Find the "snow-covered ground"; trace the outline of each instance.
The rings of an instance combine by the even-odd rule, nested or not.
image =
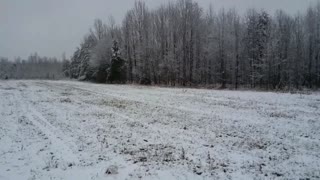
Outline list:
[[[126,85],[102,85],[70,81],[0,81],[0,179],[8,180],[31,179],[138,179],[282,179],[320,179],[320,94],[315,92],[310,94],[289,94],[265,92],[239,91],[224,91],[170,88],[149,87]]]

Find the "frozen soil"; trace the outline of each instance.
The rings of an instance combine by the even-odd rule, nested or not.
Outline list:
[[[70,81],[42,81],[0,81],[0,179],[8,180],[33,179],[189,179],[320,179],[320,95],[317,91],[310,94],[293,94],[246,91],[225,91],[190,89],[149,87],[128,85],[102,85]]]

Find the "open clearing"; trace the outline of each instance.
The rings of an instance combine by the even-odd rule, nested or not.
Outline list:
[[[147,87],[128,85],[105,85],[68,81],[37,81],[0,81],[0,179],[10,180],[29,179],[175,179],[305,179],[320,179],[320,94],[316,92],[309,94],[292,94],[245,91],[226,91]]]

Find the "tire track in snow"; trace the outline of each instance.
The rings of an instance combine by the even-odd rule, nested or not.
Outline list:
[[[23,167],[22,174],[19,172],[11,170],[13,179],[24,179],[29,177],[29,179],[105,179],[105,168],[113,164],[120,164],[125,165],[119,170],[119,174],[124,172],[129,174],[121,174],[119,179],[125,179],[130,176],[129,173],[133,172],[133,168],[129,166],[127,161],[118,155],[109,155],[115,159],[111,161],[103,161],[98,163],[94,157],[93,159],[94,152],[89,155],[95,163],[88,163],[88,159],[82,157],[83,153],[77,157],[77,152],[72,151],[72,145],[75,144],[69,136],[64,134],[60,126],[55,127],[44,115],[42,111],[33,102],[35,94],[31,84],[25,84],[25,87],[19,87],[19,83],[14,82],[12,85],[14,89],[9,92],[13,92],[9,101],[16,104],[17,115],[16,119],[23,117],[26,122],[28,122],[28,126],[24,126],[25,131],[35,131],[30,134],[32,136],[26,136],[22,132],[14,131],[14,133],[19,135],[26,148],[25,156],[30,157],[29,167],[27,164],[12,165],[20,169]],[[10,179],[3,175],[2,170],[0,170],[0,179]],[[10,123],[17,127],[17,121],[10,121]],[[43,108],[52,108],[52,106],[46,106]],[[36,141],[33,139],[37,137]]]
[[[141,121],[138,121],[131,117],[127,115],[120,113],[116,111],[111,107],[106,107],[102,108],[99,106],[91,104],[91,106],[96,106],[96,110],[97,109],[103,112],[106,108],[108,111],[108,113],[113,115],[124,120],[125,123],[126,121],[125,125],[129,125],[127,123],[129,122],[134,123],[138,122],[142,124],[145,127],[153,132],[155,132],[159,131],[159,128],[155,127],[153,126],[155,125],[150,125],[149,123]],[[66,90],[65,88],[51,85],[52,84],[42,83],[37,83],[40,84],[47,86],[45,87],[50,87],[62,90]],[[72,111],[76,112],[80,114],[81,114],[84,112],[82,111],[77,110],[73,108],[72,107]],[[63,87],[69,88],[73,88],[72,86],[68,87],[69,86],[65,86]],[[63,106],[70,109],[71,108],[63,105],[61,106]],[[82,90],[78,89],[78,90],[87,92],[85,91],[87,90]],[[165,133],[169,134],[168,132]],[[165,129],[166,128],[162,129],[165,130]],[[75,99],[74,101],[76,101]],[[81,102],[80,100],[79,102]]]
[[[20,103],[21,109],[26,118],[27,118],[49,138],[52,144],[52,148],[51,148],[56,154],[57,152],[62,159],[63,160],[68,162],[66,163],[72,163],[79,164],[80,162],[79,158],[78,158],[68,146],[66,142],[64,141],[65,137],[63,137],[63,133],[52,125],[48,121],[42,114],[32,107],[32,106],[25,98],[22,94],[18,92],[19,96],[19,98],[15,97],[15,99],[18,103],[18,99],[22,100],[22,103]]]
[[[188,137],[192,137],[197,136],[198,132],[196,131],[186,131],[180,126],[175,126],[177,127],[172,126],[168,126],[161,124],[161,128],[159,128],[159,124],[151,124],[147,122],[141,121],[131,117],[127,114],[122,112],[122,113],[115,110],[111,107],[107,107],[101,108],[102,107],[96,105],[90,104],[91,106],[95,106],[96,108],[94,109],[100,109],[98,110],[103,112],[103,111],[107,110],[108,113],[113,115],[123,120],[123,121],[126,126],[130,125],[127,123],[140,123],[144,127],[146,127],[142,129],[150,131],[153,133],[159,134],[162,136],[168,137],[170,136],[170,132],[178,132],[182,133],[187,134]],[[39,82],[35,82],[49,89],[58,89],[64,91],[68,90],[69,89],[75,89],[79,91],[85,92],[89,92],[92,95],[97,95],[102,96],[107,95],[93,92],[95,91],[91,91],[67,85],[62,85],[56,86],[49,83]],[[199,144],[205,144],[209,143],[207,141],[202,139],[198,139]],[[72,111],[82,114],[84,112],[72,108]],[[161,106],[153,105],[158,107],[162,107],[167,110],[172,108],[164,107],[166,106]],[[139,102],[139,101],[125,99],[126,101],[130,101]],[[74,99],[73,101],[77,102],[81,102],[83,101],[78,101]],[[70,109],[71,108],[63,105],[61,106],[63,106]],[[117,99],[118,98],[114,96],[110,96],[112,97]],[[142,104],[150,104],[146,102]],[[175,108],[173,109],[178,109],[179,111],[179,108]],[[143,133],[143,132],[139,131],[139,133]],[[145,132],[145,130],[144,133],[149,134]]]

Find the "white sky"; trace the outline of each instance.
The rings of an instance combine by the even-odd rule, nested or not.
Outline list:
[[[127,11],[133,6],[135,0],[0,0],[0,57],[7,57],[11,59],[18,56],[26,58],[33,52],[37,52],[41,56],[55,56],[60,58],[63,52],[66,52],[67,56],[71,56],[73,52],[89,29],[92,25],[95,18],[100,18],[104,20],[108,19],[109,15],[113,15],[119,24]],[[290,14],[294,14],[299,11],[303,11],[312,3],[318,0],[193,0],[201,5],[205,10],[211,2],[216,10],[222,7],[229,8],[236,8],[241,14],[249,8],[265,9],[271,13],[278,9],[283,9]],[[149,8],[154,8],[167,1],[175,1],[173,0],[145,0]]]

